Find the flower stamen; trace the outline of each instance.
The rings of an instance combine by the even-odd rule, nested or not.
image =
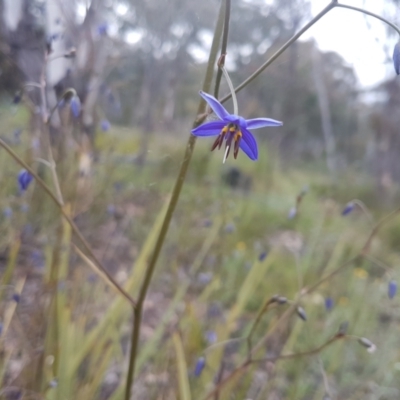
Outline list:
[[[223,160],[223,162],[224,164],[229,154],[230,146],[227,145],[226,148],[225,154]]]

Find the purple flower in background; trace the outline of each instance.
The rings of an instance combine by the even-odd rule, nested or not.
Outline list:
[[[213,344],[217,342],[217,335],[215,331],[208,331],[205,333],[205,337],[207,341],[209,344]]]
[[[97,31],[100,36],[104,36],[107,35],[108,29],[108,24],[106,22],[102,22],[104,23],[99,24],[97,28]]]
[[[192,130],[193,136],[218,136],[211,149],[212,151],[216,148],[220,149],[225,139],[226,147],[224,161],[228,157],[231,147],[234,146],[234,158],[236,159],[240,148],[252,160],[258,160],[258,149],[256,140],[249,129],[257,129],[269,126],[281,126],[282,122],[266,118],[259,118],[247,120],[240,116],[228,113],[219,101],[212,96],[204,92],[200,91],[200,95],[205,99],[208,104],[221,121],[216,121],[206,122]]]
[[[109,121],[107,120],[102,120],[101,123],[101,130],[105,132],[109,131],[109,130],[111,126]]]
[[[199,357],[197,361],[195,366],[194,375],[195,377],[199,377],[201,374],[206,364],[205,363],[205,358],[203,357]]]
[[[388,284],[388,295],[389,299],[393,299],[397,292],[397,285],[396,281],[392,280],[390,280]]]
[[[265,251],[263,252],[259,255],[259,260],[260,262],[264,261],[268,254],[269,253]]]
[[[347,203],[341,214],[343,215],[341,216],[345,216],[349,214],[353,211],[355,207],[355,203],[354,202],[350,202],[348,203]]]
[[[328,297],[326,298],[325,299],[325,308],[327,311],[331,311],[334,305],[334,302],[332,298]]]
[[[71,98],[70,103],[70,107],[72,114],[75,118],[78,118],[80,114],[81,110],[81,103],[79,97],[76,95],[75,95]]]
[[[20,171],[17,178],[20,190],[22,192],[26,191],[29,185],[33,179],[33,176],[26,170],[24,169]]]
[[[400,75],[400,43],[397,43],[394,48],[393,57],[393,61],[395,70],[397,75]]]
[[[12,300],[13,300],[17,303],[19,303],[20,299],[20,294],[16,293],[15,292],[12,296]]]

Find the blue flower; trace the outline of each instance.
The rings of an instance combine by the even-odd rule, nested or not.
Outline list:
[[[246,155],[252,160],[258,160],[258,149],[256,140],[249,129],[257,129],[269,126],[281,126],[282,122],[266,118],[259,118],[247,120],[240,116],[228,113],[219,101],[212,96],[204,92],[200,91],[199,93],[205,100],[220,120],[216,121],[207,122],[199,126],[192,130],[192,134],[196,136],[218,136],[211,149],[212,151],[216,148],[220,149],[224,140],[226,141],[226,150],[224,160],[228,157],[233,141],[234,153],[235,160],[238,154],[239,148],[243,150]]]
[[[269,253],[265,251],[263,252],[259,255],[259,260],[260,262],[264,261],[268,254]]]
[[[107,35],[108,29],[108,24],[106,22],[102,22],[104,23],[99,24],[97,28],[97,31],[100,36],[104,36]]]
[[[33,179],[33,176],[26,170],[24,169],[20,171],[18,175],[18,182],[21,193],[22,192],[26,191],[29,185]]]
[[[396,281],[392,280],[390,280],[388,284],[388,295],[389,299],[393,299],[397,292],[397,285]]]
[[[75,118],[78,118],[80,114],[81,110],[81,103],[79,97],[75,95],[75,96],[72,97],[70,101],[70,108],[72,113]]]
[[[20,299],[20,294],[16,293],[15,292],[12,296],[12,300],[13,300],[17,303],[19,303]]]
[[[206,364],[205,362],[205,358],[203,357],[201,357],[197,360],[194,371],[194,375],[195,377],[199,377],[201,374]]]
[[[347,203],[341,214],[343,215],[341,216],[345,216],[349,214],[353,211],[355,207],[355,203],[354,202],[350,202],[348,203]]]
[[[394,48],[393,57],[393,61],[395,70],[397,75],[400,75],[400,43],[397,43]]]
[[[327,311],[331,311],[334,305],[334,302],[332,298],[331,297],[327,297],[326,299],[325,297],[325,307]]]
[[[111,126],[109,121],[107,120],[102,120],[101,123],[101,127],[102,131],[106,132],[109,131],[109,130]]]

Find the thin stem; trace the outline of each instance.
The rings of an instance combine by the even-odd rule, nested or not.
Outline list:
[[[47,148],[50,167],[51,172],[54,186],[56,190],[58,200],[63,206],[64,203],[59,181],[56,170],[56,164],[54,159],[52,150],[50,134],[49,125],[50,120],[47,105],[46,95],[45,91],[46,87],[46,71],[48,59],[48,54],[46,51],[44,58],[44,63],[41,75],[40,89],[41,97],[42,109],[42,113],[43,121],[46,133],[45,134],[47,144]]]
[[[250,83],[259,75],[280,56],[288,47],[292,44],[303,34],[326,14],[337,5],[334,0],[327,6],[316,16],[307,24],[296,34],[291,38],[274,54],[263,64],[248,78],[235,88],[235,92],[237,93]],[[229,94],[222,98],[221,103],[225,102],[231,98],[231,94]]]
[[[36,172],[17,155],[1,138],[0,140],[0,145],[15,161],[32,175],[36,181],[48,195],[54,203],[59,209],[61,213],[71,227],[76,236],[79,238],[83,246],[102,272],[107,276],[109,283],[117,289],[120,293],[123,296],[134,306],[136,303],[128,293],[116,282],[99,260],[98,260],[90,246],[74,222],[64,208],[63,205],[45,182],[38,176]]]
[[[228,84],[230,90],[233,103],[233,107],[234,111],[233,110],[234,115],[239,115],[238,112],[238,105],[234,87],[227,71],[224,65],[222,64],[219,66],[223,73]]]
[[[385,23],[391,27],[400,35],[400,28],[395,25],[384,18],[376,14],[366,10],[352,6],[338,3],[333,6],[335,7],[344,8],[360,12],[364,14],[368,15],[380,20]]]
[[[224,11],[224,27],[222,39],[221,52],[220,51],[221,56],[220,61],[221,59],[221,65],[224,65],[224,55],[226,55],[227,51],[227,47],[229,31],[230,12],[231,6],[231,1],[229,0],[224,0],[226,1],[226,5]],[[222,70],[219,68],[217,72],[215,84],[214,95],[215,98],[218,98],[221,79],[222,77]]]
[[[342,339],[346,337],[345,335],[335,335],[326,342],[318,347],[311,350],[297,353],[287,354],[282,355],[274,357],[269,357],[261,359],[249,359],[244,362],[229,375],[224,379],[218,383],[214,389],[207,395],[205,400],[210,399],[220,392],[223,386],[230,382],[237,375],[243,373],[251,365],[256,363],[265,362],[274,362],[280,360],[285,360],[304,357],[312,356],[318,354],[327,347],[337,340]]]
[[[371,213],[368,209],[366,205],[360,200],[356,199],[355,199],[351,201],[353,202],[353,203],[358,205],[363,212],[367,217],[372,226],[374,222],[374,220]]]
[[[146,272],[133,313],[133,327],[131,337],[131,348],[129,358],[129,364],[126,384],[125,389],[125,400],[130,400],[132,385],[134,381],[135,366],[139,345],[139,339],[141,322],[142,318],[143,304],[160,254],[169,226],[173,214],[179,199],[180,194],[192,156],[197,138],[193,135],[190,135],[184,156],[172,193],[165,217],[162,225],[151,257]],[[212,82],[214,66],[216,62],[219,44],[223,28],[223,23],[224,9],[226,9],[228,2],[226,0],[221,2],[219,13],[215,30],[202,90],[205,92],[209,92]],[[193,127],[197,126],[205,119],[206,106],[206,102],[201,98]],[[201,118],[197,116],[204,114]]]

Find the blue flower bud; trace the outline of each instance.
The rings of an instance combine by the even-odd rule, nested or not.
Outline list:
[[[325,307],[327,311],[331,311],[334,305],[334,302],[332,298],[328,297],[326,298],[325,299]]]
[[[100,36],[103,36],[107,35],[108,28],[108,24],[105,22],[104,22],[99,25],[98,24],[97,31]]]
[[[265,251],[263,252],[259,255],[259,261],[262,262],[267,256],[268,254],[269,253]]]
[[[17,94],[16,92],[13,98],[12,103],[17,105],[18,104],[21,102],[22,98],[22,94],[21,92],[17,92]]]
[[[0,337],[2,335],[3,327],[3,325],[0,321]]]
[[[101,127],[102,131],[106,132],[109,131],[109,130],[111,126],[109,121],[107,120],[102,120],[101,123]]]
[[[400,44],[398,43],[397,43],[394,48],[393,57],[393,61],[395,70],[397,75],[400,75]]]
[[[389,299],[393,299],[397,292],[397,285],[396,281],[392,280],[390,280],[388,284],[388,295]]]
[[[17,303],[19,303],[20,299],[20,294],[16,293],[15,292],[12,296],[12,300],[13,300]]]
[[[18,175],[18,182],[21,193],[22,192],[26,191],[29,185],[33,179],[33,176],[26,170],[24,169],[20,171]]]
[[[75,118],[78,118],[80,114],[81,110],[81,103],[79,97],[75,95],[75,96],[72,97],[70,101],[70,108],[72,113]]]
[[[195,366],[194,375],[195,377],[199,377],[201,374],[206,364],[205,362],[205,358],[203,357],[199,357],[197,361]]]
[[[354,202],[351,202],[347,203],[345,207],[342,211],[341,215],[344,216],[348,215],[349,214],[353,211],[355,207],[355,203]]]

